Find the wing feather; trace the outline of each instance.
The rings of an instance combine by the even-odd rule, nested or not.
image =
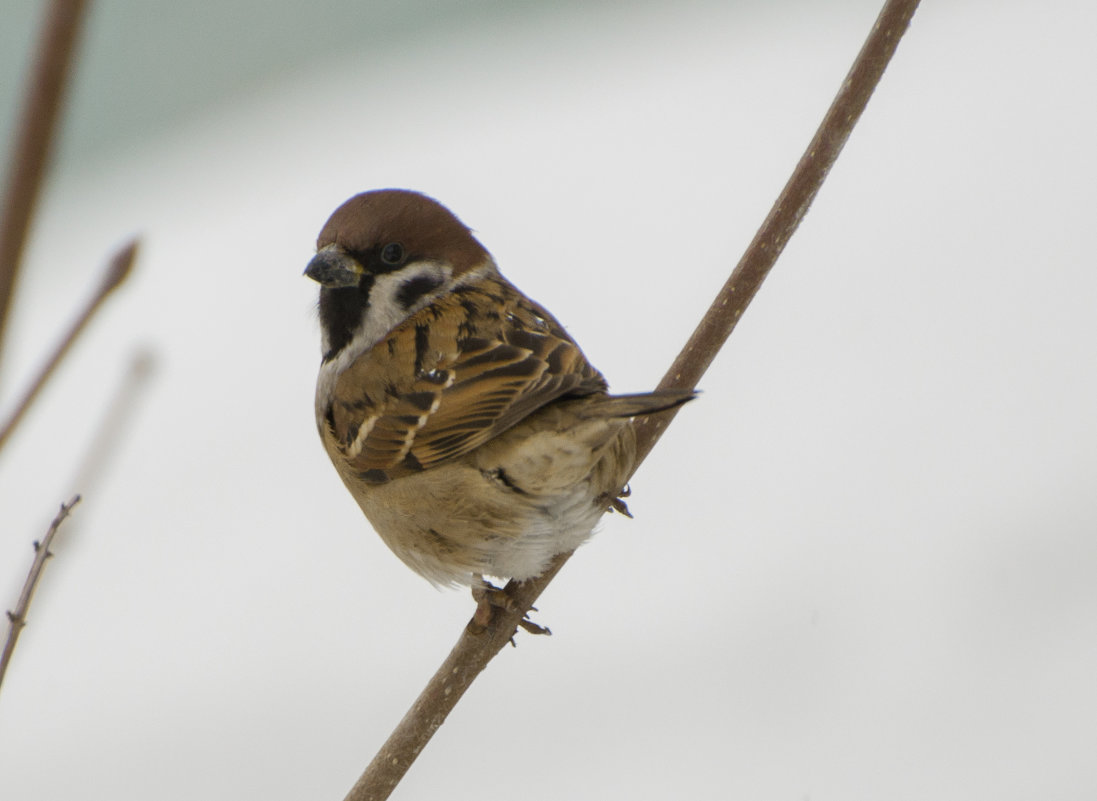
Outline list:
[[[556,399],[605,392],[606,384],[600,373],[591,366],[577,345],[549,313],[523,296],[502,277],[495,276],[457,290],[411,316],[349,367],[337,380],[329,420],[336,445],[351,468],[372,481],[383,481],[459,458]]]

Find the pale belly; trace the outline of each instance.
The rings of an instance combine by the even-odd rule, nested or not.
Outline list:
[[[594,526],[618,493],[632,466],[635,439],[632,428],[616,423],[611,434],[603,429],[593,450],[589,440],[576,446],[574,437],[545,443],[540,433],[514,431],[515,447],[508,447],[507,436],[452,463],[369,487],[343,476],[373,527],[395,554],[415,571],[437,585],[471,584],[477,574],[522,580],[541,574],[555,555],[573,550],[589,538]]]

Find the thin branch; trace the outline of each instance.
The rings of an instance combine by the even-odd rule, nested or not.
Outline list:
[[[44,568],[46,560],[51,556],[50,547],[61,524],[80,500],[80,496],[76,495],[66,504],[62,504],[42,541],[34,543],[35,556],[15,609],[8,611],[9,629],[3,650],[0,654],[0,684],[1,686],[19,636],[26,623],[26,618],[30,603]]]
[[[918,0],[889,0],[885,5],[817,131],[753,240],[688,341],[658,385],[659,389],[695,387],[733,330],[810,206],[865,108],[909,24],[918,5]],[[639,462],[646,456],[677,412],[673,410],[641,421],[637,425]]]
[[[714,359],[809,207],[879,81],[918,4],[918,0],[888,0],[811,143],[750,246],[663,380],[660,388],[692,388]],[[508,584],[507,590],[515,602],[513,611],[498,610],[485,632],[474,634],[467,627],[448,657],[346,797],[347,801],[381,801],[387,797],[475,678],[512,637],[522,619],[571,554],[561,554],[545,574],[527,582]],[[668,412],[637,426],[639,461],[647,455],[673,415]]]
[[[0,428],[0,451],[8,439],[36,398],[41,390],[104,301],[130,274],[137,253],[138,239],[133,239],[117,252],[109,263],[99,287],[42,368],[7,421]]]
[[[58,115],[69,78],[77,38],[84,15],[85,0],[52,0],[39,41],[35,64],[27,82],[22,116],[9,163],[9,176],[0,213],[0,356],[2,348],[7,319],[22,253],[53,141]]]
[[[81,463],[75,484],[85,491],[103,476],[105,464],[116,446],[123,429],[133,418],[134,405],[154,369],[154,358],[150,352],[142,351],[134,355],[116,392],[100,421],[92,441]],[[15,609],[8,612],[9,631],[0,659],[0,686],[21,631],[26,624],[29,606],[46,561],[52,554],[51,544],[58,528],[81,497],[78,493],[61,508],[41,543],[35,543],[35,558]]]

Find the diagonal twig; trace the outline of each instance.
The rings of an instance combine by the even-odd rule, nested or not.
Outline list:
[[[104,301],[130,274],[137,252],[138,240],[133,239],[114,255],[109,263],[98,288],[45,364],[43,366],[10,416],[0,428],[0,451],[41,390]]]
[[[26,623],[26,615],[35,590],[44,568],[46,560],[51,556],[50,547],[61,524],[80,500],[80,496],[76,495],[67,504],[62,504],[42,541],[34,543],[35,556],[16,607],[8,612],[9,629],[0,658],[0,685],[1,685],[19,636]]]
[[[659,386],[663,388],[693,388],[736,325],[810,205],[878,83],[918,5],[918,0],[888,0],[812,141],[751,244]],[[515,604],[510,611],[499,610],[485,631],[477,635],[465,629],[451,652],[346,797],[346,801],[380,801],[387,798],[475,678],[510,639],[531,606],[572,554],[560,554],[543,575],[522,583],[511,582],[506,588]],[[638,466],[661,435],[674,413],[663,413],[637,425]]]
[[[142,351],[134,355],[113,399],[108,405],[77,473],[76,486],[86,491],[102,476],[105,464],[117,445],[122,430],[133,418],[134,407],[153,370],[154,358],[150,352]],[[29,606],[46,561],[52,554],[51,545],[58,528],[82,496],[77,493],[67,504],[63,504],[41,543],[35,542],[35,557],[16,607],[8,612],[9,632],[0,656],[0,686],[21,631],[26,625]]]
[[[846,142],[908,26],[918,5],[918,0],[889,0],[885,5],[824,118],[789,179],[752,241],[699,324],[658,385],[658,389],[695,387],[733,330],[810,206]],[[648,454],[678,409],[637,422],[638,463]]]
[[[52,0],[37,47],[35,64],[28,78],[22,114],[9,165],[8,181],[0,208],[0,356],[11,301],[21,257],[56,129],[56,123],[66,87],[86,4],[85,0]]]

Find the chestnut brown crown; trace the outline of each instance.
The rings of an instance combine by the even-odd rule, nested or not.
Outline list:
[[[317,250],[335,244],[367,266],[379,250],[390,244],[399,244],[405,253],[405,261],[430,260],[447,262],[457,276],[490,258],[488,252],[457,217],[440,203],[423,194],[404,189],[384,189],[361,193],[349,199],[333,212],[318,236]]]

